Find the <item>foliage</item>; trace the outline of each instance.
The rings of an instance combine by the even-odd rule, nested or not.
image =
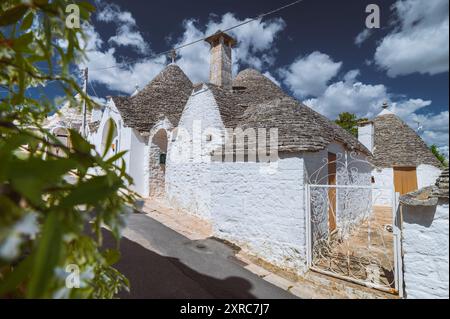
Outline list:
[[[345,112],[344,112],[340,114],[339,115],[338,119],[334,122],[343,128],[356,137],[358,136],[358,123],[363,121],[367,121],[369,119],[364,118],[358,119],[356,115],[351,113]]]
[[[444,154],[440,152],[439,147],[438,149],[437,145],[432,145],[430,148],[430,149],[435,156],[441,163],[444,167],[448,167],[449,163],[448,164],[448,160]]]
[[[117,250],[106,250],[102,248],[102,227],[106,226],[119,241],[121,229],[125,226],[127,209],[135,200],[135,195],[126,187],[133,182],[125,172],[125,164],[120,155],[107,159],[106,154],[98,154],[90,144],[76,131],[70,131],[71,148],[67,147],[42,127],[46,115],[57,110],[46,97],[32,98],[26,94],[28,88],[56,81],[60,84],[68,99],[79,93],[90,108],[94,103],[82,92],[70,70],[72,65],[84,57],[83,51],[84,35],[81,29],[70,29],[65,26],[66,15],[65,10],[69,2],[79,4],[82,23],[87,23],[93,8],[88,2],[56,0],[2,0],[0,7],[0,90],[7,93],[0,92],[0,297],[55,298],[113,298],[119,290],[129,288],[127,279],[111,266],[120,258]],[[76,265],[80,272],[80,289],[70,289],[66,287],[68,265]],[[62,151],[56,154],[55,147]]]

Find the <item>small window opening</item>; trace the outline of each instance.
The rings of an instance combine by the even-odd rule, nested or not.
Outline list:
[[[161,153],[160,156],[159,161],[161,166],[162,165],[166,165],[166,163],[167,155],[163,153]]]

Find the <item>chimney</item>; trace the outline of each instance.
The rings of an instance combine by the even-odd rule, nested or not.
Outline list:
[[[372,121],[363,121],[365,122],[360,122],[358,125],[358,140],[371,152],[373,152],[374,146],[374,125]]]
[[[210,83],[221,87],[228,90],[232,90],[232,48],[237,44],[236,40],[227,34],[219,30],[219,31],[204,40],[209,43],[211,47]]]

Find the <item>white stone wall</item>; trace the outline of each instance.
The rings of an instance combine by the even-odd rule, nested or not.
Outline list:
[[[418,189],[421,189],[430,186],[435,185],[436,181],[439,177],[441,175],[442,171],[441,169],[431,165],[426,165],[422,164],[417,167],[416,171],[417,175]]]
[[[394,175],[394,171],[393,168],[384,168],[382,169],[376,169],[372,171],[372,175],[375,181],[373,187],[379,189],[373,192],[373,202],[375,206],[392,206],[393,202]]]
[[[134,180],[134,184],[130,188],[136,191],[140,195],[146,197],[147,195],[145,182],[143,177],[145,169],[144,164],[143,166],[146,146],[145,142],[139,134],[133,129],[124,126],[124,122],[113,101],[110,100],[102,115],[99,127],[96,133],[89,137],[90,142],[94,145],[99,153],[103,153],[102,146],[102,139],[107,129],[107,124],[110,118],[114,121],[117,127],[117,137],[118,143],[117,148],[117,152],[128,151],[123,158],[126,164],[127,172]]]
[[[278,162],[278,168],[273,170],[267,170],[267,164],[259,163],[211,163],[212,192],[211,197],[211,216],[216,236],[235,243],[250,253],[281,267],[300,273],[306,271],[306,231],[304,202],[305,196],[303,180],[303,160],[300,154],[280,158]]]
[[[210,151],[222,144],[221,136],[224,125],[221,118],[218,106],[213,95],[205,84],[202,89],[194,93],[189,99],[181,117],[178,127],[169,138],[169,146],[166,176],[166,198],[173,207],[186,211],[204,218],[210,218],[211,207],[211,196]],[[210,128],[216,129],[218,134],[214,134],[211,142],[205,137],[212,132],[206,130]]]
[[[382,189],[381,190],[375,191],[373,196],[374,204],[378,206],[392,206],[392,191],[391,189],[395,188],[394,183],[394,168],[384,168],[382,169],[377,169],[373,170],[372,175],[374,177],[375,181],[374,187]],[[418,166],[416,170],[418,186],[418,189],[434,185],[437,179],[440,175],[442,171],[440,169],[430,165],[422,165],[424,164]]]
[[[96,108],[92,110],[91,117],[91,121],[94,122],[101,121],[103,114],[103,109],[99,108]]]
[[[403,238],[402,242],[404,258],[404,280],[406,297],[412,299],[429,299],[440,298],[445,299],[449,298],[449,207],[448,200],[445,202],[441,201],[437,207],[421,207],[419,206],[403,208]]]
[[[361,143],[370,151],[372,152],[374,147],[374,127],[373,123],[370,123],[363,126],[358,127],[358,138]]]
[[[147,181],[145,173],[144,175],[145,170],[146,156],[147,147],[144,140],[140,134],[134,129],[130,129],[130,140],[131,148],[130,146],[129,167],[129,174],[134,180],[133,190],[137,192],[140,196],[144,197],[148,197],[147,185]]]

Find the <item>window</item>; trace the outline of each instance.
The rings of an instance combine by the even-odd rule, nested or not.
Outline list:
[[[161,153],[159,159],[160,165],[166,165],[166,161],[167,155],[163,153]]]

